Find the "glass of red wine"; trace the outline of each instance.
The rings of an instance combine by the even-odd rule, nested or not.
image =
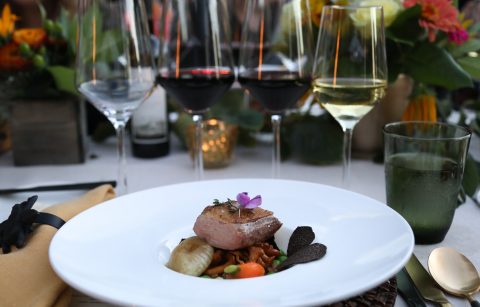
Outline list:
[[[203,115],[231,86],[235,79],[232,51],[230,46],[229,19],[225,1],[217,0],[165,0],[163,10],[163,30],[160,36],[161,48],[159,59],[157,82],[192,116],[195,126],[194,163],[197,179],[203,179],[202,132]]]
[[[313,43],[310,11],[308,5],[309,1],[295,0],[248,0],[242,34],[238,72],[238,78],[241,85],[254,99],[258,100],[271,115],[272,127],[274,139],[272,169],[274,179],[279,176],[280,160],[280,129],[282,114],[287,110],[294,107],[300,98],[309,90],[311,83],[311,73],[313,54]]]

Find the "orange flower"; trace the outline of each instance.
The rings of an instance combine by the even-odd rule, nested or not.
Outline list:
[[[311,17],[312,23],[318,27],[320,26],[320,24],[322,12],[323,7],[326,5],[336,4],[341,6],[348,5],[348,0],[333,0],[335,1],[329,0],[308,0],[309,2],[310,9],[311,13]]]
[[[41,28],[26,28],[28,29],[23,29],[15,30],[13,34],[13,40],[16,44],[20,45],[22,43],[26,43],[31,46],[29,47],[35,48],[39,48],[45,41],[47,37],[47,33]]]
[[[21,70],[26,68],[32,63],[20,55],[19,49],[17,44],[12,42],[7,44],[0,47],[0,70]]]
[[[404,0],[404,7],[408,8],[418,4],[422,9],[422,14],[419,22],[420,26],[424,27],[428,32],[429,41],[433,42],[436,38],[436,34],[438,30],[448,33],[455,32],[459,27],[458,11],[452,4],[450,0]]]
[[[0,20],[0,36],[5,37],[9,35],[14,31],[15,27],[15,23],[19,18],[19,17],[11,13],[11,10],[9,4],[6,4],[3,9],[2,14],[2,16]]]
[[[426,121],[435,122],[437,121],[437,117],[436,100],[435,96],[424,94],[412,98],[402,116],[402,121]]]

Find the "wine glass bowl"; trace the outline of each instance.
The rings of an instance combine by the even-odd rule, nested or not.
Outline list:
[[[387,84],[387,68],[383,19],[383,9],[379,6],[362,7],[356,6],[325,6],[322,11],[320,30],[317,44],[313,74],[313,93],[322,106],[334,117],[341,126],[344,133],[343,182],[345,187],[349,186],[350,175],[351,145],[352,132],[356,124],[366,114],[384,97]]]
[[[127,194],[126,160],[125,155],[125,126],[134,111],[148,96],[153,88],[155,80],[154,65],[144,2],[135,0],[102,1],[92,0],[78,0],[78,6],[79,22],[77,59],[76,60],[75,80],[77,88],[97,109],[105,115],[115,128],[117,136],[117,149],[119,158],[117,190],[118,194]]]
[[[280,134],[281,116],[285,111],[294,107],[296,102],[310,89],[313,42],[308,1],[294,0],[249,0],[247,3],[246,14],[242,31],[238,72],[238,79],[243,88],[254,98],[260,102],[271,115],[273,134],[274,138],[272,168],[273,177],[278,177],[280,162]]]
[[[197,179],[203,179],[203,161],[201,143],[202,120],[205,113],[231,86],[235,79],[232,50],[230,45],[229,16],[227,12],[226,2],[221,0],[165,0],[163,8],[163,32],[160,37],[162,47],[159,56],[157,81],[183,108],[187,112],[191,114],[195,124],[194,165]]]

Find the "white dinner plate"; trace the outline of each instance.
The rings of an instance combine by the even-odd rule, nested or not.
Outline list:
[[[259,179],[239,179],[195,182],[160,187],[123,196],[87,210],[66,223],[57,233],[51,243],[49,252],[51,264],[60,277],[73,287],[90,296],[115,304],[145,306],[288,306],[325,304],[348,298],[368,290],[384,282],[400,270],[408,260],[413,250],[414,242],[412,230],[404,219],[386,205],[365,196],[329,186],[296,181]],[[181,239],[193,235],[192,226],[200,212],[215,199],[223,200],[234,199],[239,192],[248,192],[252,197],[260,193],[263,200],[262,207],[272,211],[283,225],[276,235],[276,240],[281,249],[286,249],[289,236],[297,226],[311,226],[316,234],[315,241],[327,245],[327,255],[320,260],[295,266],[282,272],[262,277],[237,280],[208,279],[183,275],[168,269],[165,265],[171,252]]]

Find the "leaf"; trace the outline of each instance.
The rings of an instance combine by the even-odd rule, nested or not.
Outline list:
[[[98,37],[97,44],[97,61],[103,60],[106,62],[111,62],[121,56],[123,50],[121,46],[128,43],[126,40],[129,38],[122,34],[120,30],[110,30],[104,32]]]
[[[421,43],[411,51],[409,55],[407,56],[405,65],[406,73],[418,82],[421,82],[430,85],[442,86],[450,90],[452,90],[464,87],[472,87],[473,83],[470,76],[453,58],[447,51],[431,43]]]
[[[284,147],[282,153],[282,158],[284,154],[296,156],[305,163],[320,165],[335,163],[341,159],[342,155],[343,133],[339,125],[329,114],[326,113],[320,116],[311,116],[309,115],[286,118],[282,133],[281,139]]]
[[[399,74],[404,72],[405,68],[403,59],[405,54],[407,54],[411,50],[410,46],[400,44],[396,42],[391,39],[386,39],[386,46],[388,57],[387,56],[388,74],[388,78],[389,82],[395,82],[397,79]]]
[[[399,42],[410,44],[418,40],[419,37],[425,33],[425,32],[420,26],[418,22],[422,12],[420,5],[416,5],[405,10],[400,13],[392,24],[386,29],[386,33],[387,37]]]
[[[459,46],[454,47],[450,52],[451,55],[455,58],[461,57],[465,56],[468,52],[480,50],[480,39],[470,39],[470,40],[466,42]]]
[[[71,51],[74,52],[76,48],[77,25],[77,16],[70,13],[69,11],[62,7],[60,13],[58,20],[57,20],[61,25],[63,37],[68,41]]]
[[[463,180],[462,184],[465,191],[468,196],[472,197],[475,193],[477,189],[480,184],[480,177],[479,170],[477,167],[476,161],[469,155],[467,158],[465,165]]]
[[[103,29],[103,19],[102,12],[99,6],[98,1],[95,1],[88,9],[84,14],[79,25],[80,26],[79,31],[79,35],[80,35],[86,38],[85,41],[93,42],[93,36],[92,25],[94,24],[96,29]],[[82,59],[83,62],[87,62],[91,59],[86,59],[86,55],[89,54],[88,50],[88,46],[85,44],[78,47],[86,49],[82,51],[78,51],[78,54],[81,54],[83,58]],[[101,37],[102,35],[101,31],[97,31],[96,35],[97,41],[94,42],[97,44],[102,41]]]
[[[251,131],[259,131],[263,126],[263,115],[259,112],[249,108],[245,105],[244,96],[244,91],[241,89],[233,89],[226,92],[223,96],[211,109],[209,113],[209,116],[221,119],[229,123],[238,125],[240,129],[245,129]]]
[[[264,123],[264,119],[263,115],[259,112],[251,109],[244,109],[239,111],[237,116],[238,120],[237,123],[239,127],[247,130],[254,131],[258,131],[263,127]]]
[[[40,1],[37,1],[37,5],[39,9],[41,18],[42,22],[43,21],[47,19],[47,14],[46,10]]]
[[[397,43],[402,44],[409,46],[414,46],[414,41],[398,37],[389,30],[387,29],[385,33],[387,39],[390,39]]]
[[[191,116],[185,113],[180,113],[178,118],[174,123],[172,126],[172,130],[173,132],[178,138],[183,148],[187,148],[187,135],[186,137],[188,127],[193,124],[193,122]]]
[[[463,69],[469,73],[472,77],[476,79],[480,79],[480,58],[476,57],[463,57],[465,58],[461,58],[457,59],[458,62]]]
[[[453,107],[449,96],[447,99],[437,99],[437,110],[439,117],[440,118],[445,121],[446,121],[452,112]]]
[[[469,34],[477,34],[480,30],[480,22],[477,22],[477,23],[471,26],[468,30]]]
[[[211,116],[218,117],[222,117],[228,114],[234,114],[240,110],[245,108],[244,93],[241,89],[237,90],[233,89],[226,92],[219,100],[215,105],[211,107]]]
[[[73,94],[78,95],[75,85],[75,73],[73,69],[62,66],[51,66],[47,68],[47,69],[53,77],[56,87],[58,90]]]

